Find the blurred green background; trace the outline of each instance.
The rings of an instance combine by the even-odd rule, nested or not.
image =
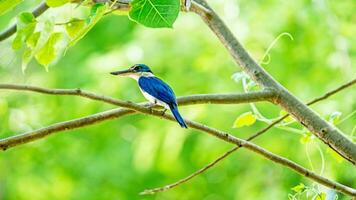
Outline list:
[[[241,149],[209,171],[172,190],[150,196],[137,195],[145,189],[165,185],[188,175],[214,159],[233,146],[215,138],[191,129],[182,129],[175,123],[153,117],[140,115],[131,115],[126,117],[58,134],[27,144],[0,153],[0,199],[159,199],[202,199],[206,200],[239,199],[288,199],[288,194],[294,194],[291,188],[301,183],[327,193],[327,198],[332,199],[337,194],[339,199],[349,199],[347,197],[316,185],[299,175],[251,152]],[[189,13],[181,13],[172,29],[150,29],[134,23],[125,16],[109,15],[103,19],[76,45],[68,50],[64,56],[47,71],[33,60],[24,74],[21,70],[21,55],[11,49],[11,38],[0,44],[0,83],[19,83],[54,88],[77,88],[136,102],[144,100],[135,82],[129,79],[110,76],[109,72],[127,67],[135,63],[144,63],[150,66],[155,73],[171,85],[177,96],[189,95],[199,93],[222,93],[243,92],[241,85],[230,78],[239,69],[222,45],[197,15]],[[222,2],[210,2],[226,23],[255,59],[260,60],[271,42],[282,32],[288,32],[294,37],[293,41],[283,36],[270,52],[270,62],[262,66],[300,99],[306,102],[354,78],[356,74],[356,0],[312,0],[286,1],[270,0],[264,1],[230,0]],[[0,91],[0,137],[3,138],[33,130],[58,122],[88,115],[114,108],[114,106],[88,100],[79,97],[51,96],[26,92]],[[324,176],[356,188],[356,172],[355,167],[337,157],[322,143],[315,139],[306,144],[300,142],[301,135],[275,128],[256,140],[257,144],[319,173],[324,164]],[[247,105],[199,105],[180,107],[183,117],[221,129],[241,138],[245,138],[266,125],[260,121],[250,127],[233,129],[232,125],[237,116],[252,109]],[[326,119],[334,112],[342,112],[341,119],[356,110],[356,88],[350,88],[312,107]],[[13,16],[24,10],[32,10],[40,1],[27,1],[0,18],[0,30],[15,22]],[[279,116],[279,108],[268,103],[257,103],[258,108],[266,116],[271,118]],[[354,114],[337,126],[349,135],[356,124],[356,118]],[[47,12],[60,20],[70,18],[71,12],[61,13],[54,9]],[[325,161],[323,165],[319,147]],[[301,195],[299,199],[312,199]]]

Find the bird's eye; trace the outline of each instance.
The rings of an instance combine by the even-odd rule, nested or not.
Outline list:
[[[133,69],[133,70],[137,71],[141,68],[139,66],[135,66]]]

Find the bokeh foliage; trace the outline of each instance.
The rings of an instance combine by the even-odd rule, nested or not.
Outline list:
[[[313,183],[289,170],[274,164],[246,150],[240,150],[208,172],[173,190],[152,196],[139,196],[138,193],[147,188],[167,184],[189,174],[229,149],[231,145],[191,129],[185,130],[171,122],[143,115],[134,115],[127,117],[76,130],[58,134],[45,139],[11,149],[0,154],[0,199],[215,199],[287,199],[289,194],[295,194],[301,182],[311,189]],[[108,15],[99,20],[85,36],[65,52],[64,56],[52,64],[47,72],[34,60],[28,63],[25,73],[21,69],[23,52],[12,50],[12,39],[0,43],[0,71],[1,83],[20,83],[55,88],[80,88],[136,102],[144,100],[134,81],[110,76],[108,72],[126,67],[136,63],[147,63],[157,75],[167,81],[174,89],[177,96],[201,93],[243,92],[242,84],[230,78],[238,69],[228,53],[197,15],[181,13],[172,29],[150,29],[129,20],[126,16]],[[307,101],[322,94],[355,77],[356,49],[356,5],[354,0],[332,1],[321,0],[287,1],[283,2],[274,0],[262,1],[230,0],[223,3],[210,2],[255,59],[260,60],[271,42],[282,32],[289,32],[295,40],[282,37],[270,52],[270,61],[263,66],[280,82],[303,101]],[[54,123],[87,115],[113,108],[112,106],[75,97],[59,97],[19,92],[0,91],[0,134],[1,138],[33,130]],[[274,128],[255,142],[277,154],[282,155],[318,172],[323,167],[318,145],[325,159],[323,175],[356,188],[356,170],[350,163],[341,160],[316,139]],[[232,128],[237,117],[252,110],[248,105],[200,105],[179,108],[183,116],[229,132],[243,139],[266,125],[259,121],[248,127]],[[340,120],[356,110],[356,90],[352,88],[312,107],[327,119],[337,111],[341,113]],[[66,5],[66,8],[53,8],[38,20],[51,19],[59,23],[90,15],[90,9]],[[0,21],[1,30],[13,23],[16,15],[22,12],[31,10],[39,1],[24,1],[12,10],[1,16]],[[258,108],[267,118],[279,117],[280,109],[268,103],[258,103]],[[354,115],[337,126],[349,135],[356,123]],[[319,190],[331,197],[336,194],[320,186]],[[340,200],[348,198],[338,194]],[[84,9],[79,14],[75,9]],[[300,199],[309,199],[301,194]],[[292,125],[300,130],[300,125]]]

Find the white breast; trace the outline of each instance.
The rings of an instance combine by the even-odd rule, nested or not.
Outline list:
[[[168,104],[165,103],[156,98],[144,91],[140,88],[141,91],[145,98],[150,102],[154,104],[157,104],[162,106],[167,109],[170,109]]]
[[[157,104],[162,106],[167,109],[170,109],[168,104],[167,104],[163,102],[144,91],[140,88],[141,91],[144,97],[150,102],[154,104]],[[131,78],[135,79],[137,82],[141,76],[145,76],[149,77],[150,76],[155,76],[151,73],[145,72],[138,74],[129,74],[128,76]]]

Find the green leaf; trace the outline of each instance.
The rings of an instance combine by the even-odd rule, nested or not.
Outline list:
[[[33,56],[33,52],[31,51],[34,51],[30,48],[26,48],[22,56],[22,72],[26,72],[25,71],[29,62],[32,60]]]
[[[41,32],[37,32],[33,33],[27,40],[26,43],[28,47],[34,49],[36,46],[38,42],[39,38],[41,34]]]
[[[21,33],[18,31],[13,41],[12,42],[12,48],[15,50],[17,50],[21,48],[22,46],[23,41],[22,37],[23,39],[22,33]]]
[[[237,128],[245,126],[249,126],[255,123],[256,119],[256,118],[253,114],[252,112],[247,112],[242,114],[234,121],[233,126],[233,128]]]
[[[315,200],[325,200],[326,198],[326,194],[324,192],[320,192],[322,193],[317,194],[315,198]]]
[[[17,31],[16,35],[12,43],[12,48],[15,50],[17,50],[21,48],[23,43],[28,39],[35,30],[36,26],[36,23],[32,23],[30,24],[24,28]]]
[[[82,29],[78,32],[76,37],[71,41],[70,42],[67,47],[68,48],[74,45],[75,44],[87,34],[95,25],[104,15],[107,9],[107,5],[99,3],[93,5],[90,16],[88,20],[88,25]]]
[[[43,22],[42,23],[42,27],[40,37],[38,39],[36,46],[35,51],[37,51],[42,47],[44,46],[51,34],[54,29],[54,21],[51,19],[47,19]]]
[[[46,4],[50,7],[58,7],[63,5],[69,2],[69,0],[46,0]]]
[[[85,22],[84,20],[76,19],[72,19],[71,22],[70,22],[65,25],[66,31],[70,38],[74,38],[77,37],[80,32],[84,27],[85,26]]]
[[[55,60],[55,59],[59,54],[60,53],[59,51],[58,44],[63,36],[63,33],[61,32],[56,32],[51,34],[48,40],[45,44],[38,52],[35,56],[35,57],[38,62],[46,67],[46,70],[48,70],[48,65]]]
[[[131,4],[132,7],[129,13],[129,17],[133,20],[148,27],[156,28],[165,27],[171,28],[177,17],[180,9],[180,0],[133,0]]]
[[[12,47],[15,51],[16,50],[20,49],[23,45],[23,44],[30,36],[34,31],[36,27],[37,23],[35,18],[32,13],[24,12],[20,14],[19,14],[17,18],[17,32],[15,37],[12,43]]]
[[[17,18],[18,19],[17,28],[22,28],[26,26],[31,23],[36,22],[36,20],[33,14],[29,12],[23,12],[19,14]]]
[[[97,3],[95,4],[91,7],[90,14],[89,18],[91,18],[97,15],[99,10],[103,8],[105,5],[106,4],[101,3]]]
[[[17,50],[21,48],[23,44],[30,36],[34,31],[36,26],[36,23],[32,23],[30,24],[24,28],[17,31],[17,32],[12,44],[12,48],[15,50]]]
[[[297,193],[302,192],[304,190],[305,186],[303,183],[302,183],[298,184],[298,185],[293,187],[292,190]]]
[[[12,9],[24,0],[0,0],[0,16],[4,14]]]
[[[334,125],[338,123],[342,114],[341,112],[336,111],[334,112],[329,116],[329,120],[328,121],[333,124],[334,124]]]
[[[26,42],[27,46],[27,47],[24,52],[22,56],[22,72],[25,72],[26,69],[29,62],[30,62],[34,55],[35,51],[34,49],[36,48],[37,44],[41,34],[41,32],[35,32],[30,36]]]
[[[47,42],[53,30],[54,26],[54,22],[51,20],[45,20],[42,25],[42,29],[38,32],[33,33],[26,41],[27,47],[24,52],[22,56],[22,71],[24,72],[26,69],[28,64],[31,60],[42,48]]]

